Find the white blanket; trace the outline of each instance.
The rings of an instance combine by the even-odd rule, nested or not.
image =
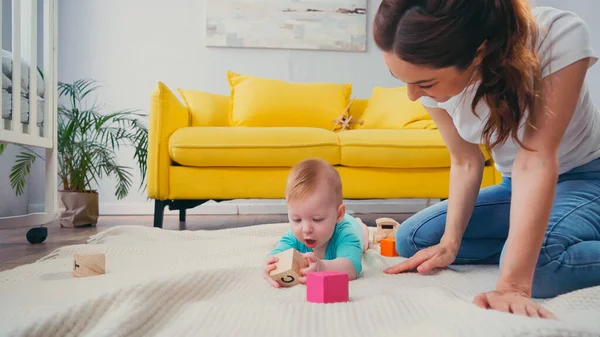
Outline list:
[[[272,248],[288,225],[274,224],[216,231],[170,231],[138,226],[115,227],[92,237],[88,244],[63,247],[35,263],[0,273],[0,336],[23,336],[344,336],[600,336],[600,287],[586,289],[542,302],[559,317],[557,321],[528,318],[478,308],[470,302],[476,294],[493,288],[498,274],[497,267],[453,267],[430,277],[416,274],[386,275],[380,270],[403,259],[381,257],[376,249],[369,250],[364,257],[364,272],[360,279],[350,282],[350,303],[315,304],[306,302],[304,285],[280,289],[271,288],[261,277],[261,269],[265,254]],[[106,252],[106,275],[86,278],[74,278],[70,276],[75,252]]]

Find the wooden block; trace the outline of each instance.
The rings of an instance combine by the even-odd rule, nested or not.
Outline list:
[[[386,238],[386,234],[385,233],[375,232],[373,235],[373,243],[375,244],[379,244],[381,240]]]
[[[380,255],[390,257],[400,256],[399,255],[396,250],[395,243],[395,238],[385,238],[380,241]]]
[[[307,275],[306,290],[307,301],[313,303],[324,303],[349,302],[349,278],[348,274],[334,271],[326,271],[324,272],[312,272]]]
[[[299,284],[300,273],[300,269],[305,268],[307,264],[302,254],[298,251],[292,248],[274,255],[280,260],[277,263],[277,268],[270,273],[271,278],[277,282],[283,287],[291,287]]]
[[[105,274],[105,254],[99,253],[92,253],[88,254],[74,254],[73,277],[84,277],[95,276]]]

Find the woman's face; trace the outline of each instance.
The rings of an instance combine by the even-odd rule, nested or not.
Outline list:
[[[444,102],[463,91],[472,77],[474,69],[474,64],[462,72],[453,67],[436,69],[412,64],[404,61],[394,54],[383,52],[385,62],[393,76],[406,84],[408,96],[410,100],[415,101],[423,96],[427,96],[438,102]]]

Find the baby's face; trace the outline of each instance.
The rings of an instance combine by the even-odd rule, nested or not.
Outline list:
[[[288,202],[288,215],[292,230],[297,239],[302,242],[308,247],[312,249],[319,248],[325,248],[334,231],[336,223],[343,217],[345,211],[343,205],[338,205],[333,198],[333,192],[327,190],[322,188],[317,188],[314,194],[302,200],[293,200]]]

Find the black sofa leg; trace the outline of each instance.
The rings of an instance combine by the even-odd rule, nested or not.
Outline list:
[[[164,209],[166,205],[166,202],[162,200],[155,200],[154,219],[154,227],[161,228],[163,227]]]
[[[179,222],[181,223],[185,223],[186,221],[186,208],[181,208],[179,211]]]

